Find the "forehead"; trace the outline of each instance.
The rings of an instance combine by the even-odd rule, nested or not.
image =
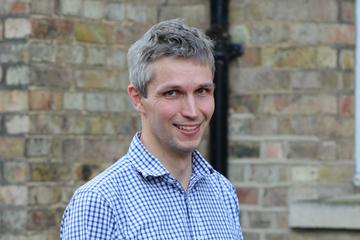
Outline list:
[[[183,86],[191,84],[213,84],[213,76],[211,68],[209,65],[200,64],[199,62],[192,59],[178,58],[174,58],[166,57],[160,59],[156,61],[152,64],[152,78],[148,85],[162,85],[160,86],[169,85],[176,85]]]

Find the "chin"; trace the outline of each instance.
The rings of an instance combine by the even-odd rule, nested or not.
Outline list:
[[[179,144],[179,150],[185,152],[189,153],[190,152],[191,152],[198,148],[200,144],[200,142],[196,141],[196,142],[185,144]]]

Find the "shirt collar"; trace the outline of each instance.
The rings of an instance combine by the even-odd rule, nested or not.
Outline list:
[[[134,136],[129,148],[128,154],[130,157],[132,164],[136,169],[139,173],[140,172],[146,179],[148,176],[157,177],[165,175],[170,175],[169,171],[168,171],[158,159],[151,154],[141,142],[140,137],[142,132],[138,132]],[[196,149],[192,155],[193,166],[192,172],[194,178],[203,177],[210,174],[214,172],[214,170],[211,166],[201,155]]]
[[[193,176],[200,176],[198,177],[209,175],[213,173],[214,171],[214,169],[212,167],[204,158],[200,153],[198,150],[194,150],[192,156],[193,170]]]
[[[141,134],[141,132],[137,132],[134,136],[129,148],[129,152],[128,153],[131,159],[132,164],[145,178],[149,176],[157,177],[165,175],[169,173],[158,159],[151,154],[145,147],[141,142],[140,138]]]

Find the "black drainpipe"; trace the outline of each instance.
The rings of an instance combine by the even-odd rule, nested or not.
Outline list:
[[[240,44],[234,44],[230,43],[230,37],[228,31],[228,10],[229,0],[211,0],[211,26],[207,33],[215,42],[215,49],[214,53],[215,57],[215,66],[216,68],[214,77],[215,89],[215,111],[210,124],[210,140],[209,149],[210,161],[214,168],[225,176],[227,176],[228,142],[228,138],[227,134],[228,128],[228,95],[229,91],[228,82],[228,66],[230,61],[236,57],[242,55],[243,49]]]

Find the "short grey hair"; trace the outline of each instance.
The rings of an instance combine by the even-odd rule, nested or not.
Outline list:
[[[152,77],[152,69],[151,64],[163,57],[178,57],[191,59],[202,65],[208,65],[214,74],[215,66],[213,52],[213,42],[201,30],[186,25],[182,19],[173,19],[160,22],[152,27],[138,40],[129,48],[128,55],[129,78],[131,83],[137,88],[140,93],[146,97],[146,88]]]

